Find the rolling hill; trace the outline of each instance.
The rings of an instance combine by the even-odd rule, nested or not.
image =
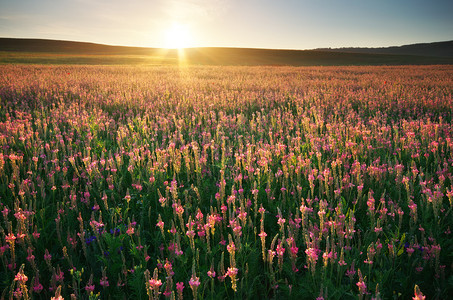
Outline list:
[[[395,65],[446,64],[453,64],[453,41],[410,45],[382,48],[348,48],[304,50],[286,50],[243,48],[230,48],[212,47],[190,48],[184,49],[183,56],[176,50],[153,48],[114,46],[83,42],[35,39],[0,38],[0,63],[69,64],[176,64],[225,65],[290,65],[294,66],[323,65]]]

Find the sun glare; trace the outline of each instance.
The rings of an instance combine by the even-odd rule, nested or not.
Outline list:
[[[191,36],[187,26],[179,23],[175,23],[166,31],[166,35],[165,48],[174,49],[179,49],[189,47],[191,42]]]

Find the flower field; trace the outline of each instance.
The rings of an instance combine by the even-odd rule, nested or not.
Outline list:
[[[453,294],[453,202],[453,66],[359,67],[276,67],[78,66],[2,65],[0,70],[0,293],[4,298],[64,299],[258,299],[424,299],[446,299]]]

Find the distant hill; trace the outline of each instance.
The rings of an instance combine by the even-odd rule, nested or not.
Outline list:
[[[350,48],[303,50],[282,50],[268,49],[212,47],[190,48],[184,50],[184,63],[208,65],[291,65],[295,66],[316,65],[395,65],[418,64],[453,64],[453,41],[436,43],[409,45],[397,47],[379,48]],[[181,59],[177,50],[171,50],[152,48],[116,46],[82,42],[34,39],[0,38],[0,63],[68,64],[173,64],[180,63]]]
[[[436,57],[453,57],[453,40],[451,41],[438,42],[428,43],[421,43],[399,46],[386,47],[370,48],[356,48],[352,47],[346,48],[338,48],[330,49],[320,48],[315,50],[338,52],[358,53],[381,54],[386,54],[409,55],[425,56]]]
[[[115,55],[144,55],[149,54],[150,49],[155,51],[155,49],[150,48],[119,46],[115,46],[92,43],[42,39],[30,39],[8,38],[0,38],[0,51],[25,52],[37,52],[69,54]]]

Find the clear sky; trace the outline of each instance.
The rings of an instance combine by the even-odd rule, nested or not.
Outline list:
[[[370,47],[400,45],[414,43],[453,40],[453,0],[447,0],[0,0],[0,37],[37,38],[83,41],[116,45],[162,47],[174,45],[193,46],[213,46],[294,49],[309,49],[323,47],[338,47],[359,46]]]

